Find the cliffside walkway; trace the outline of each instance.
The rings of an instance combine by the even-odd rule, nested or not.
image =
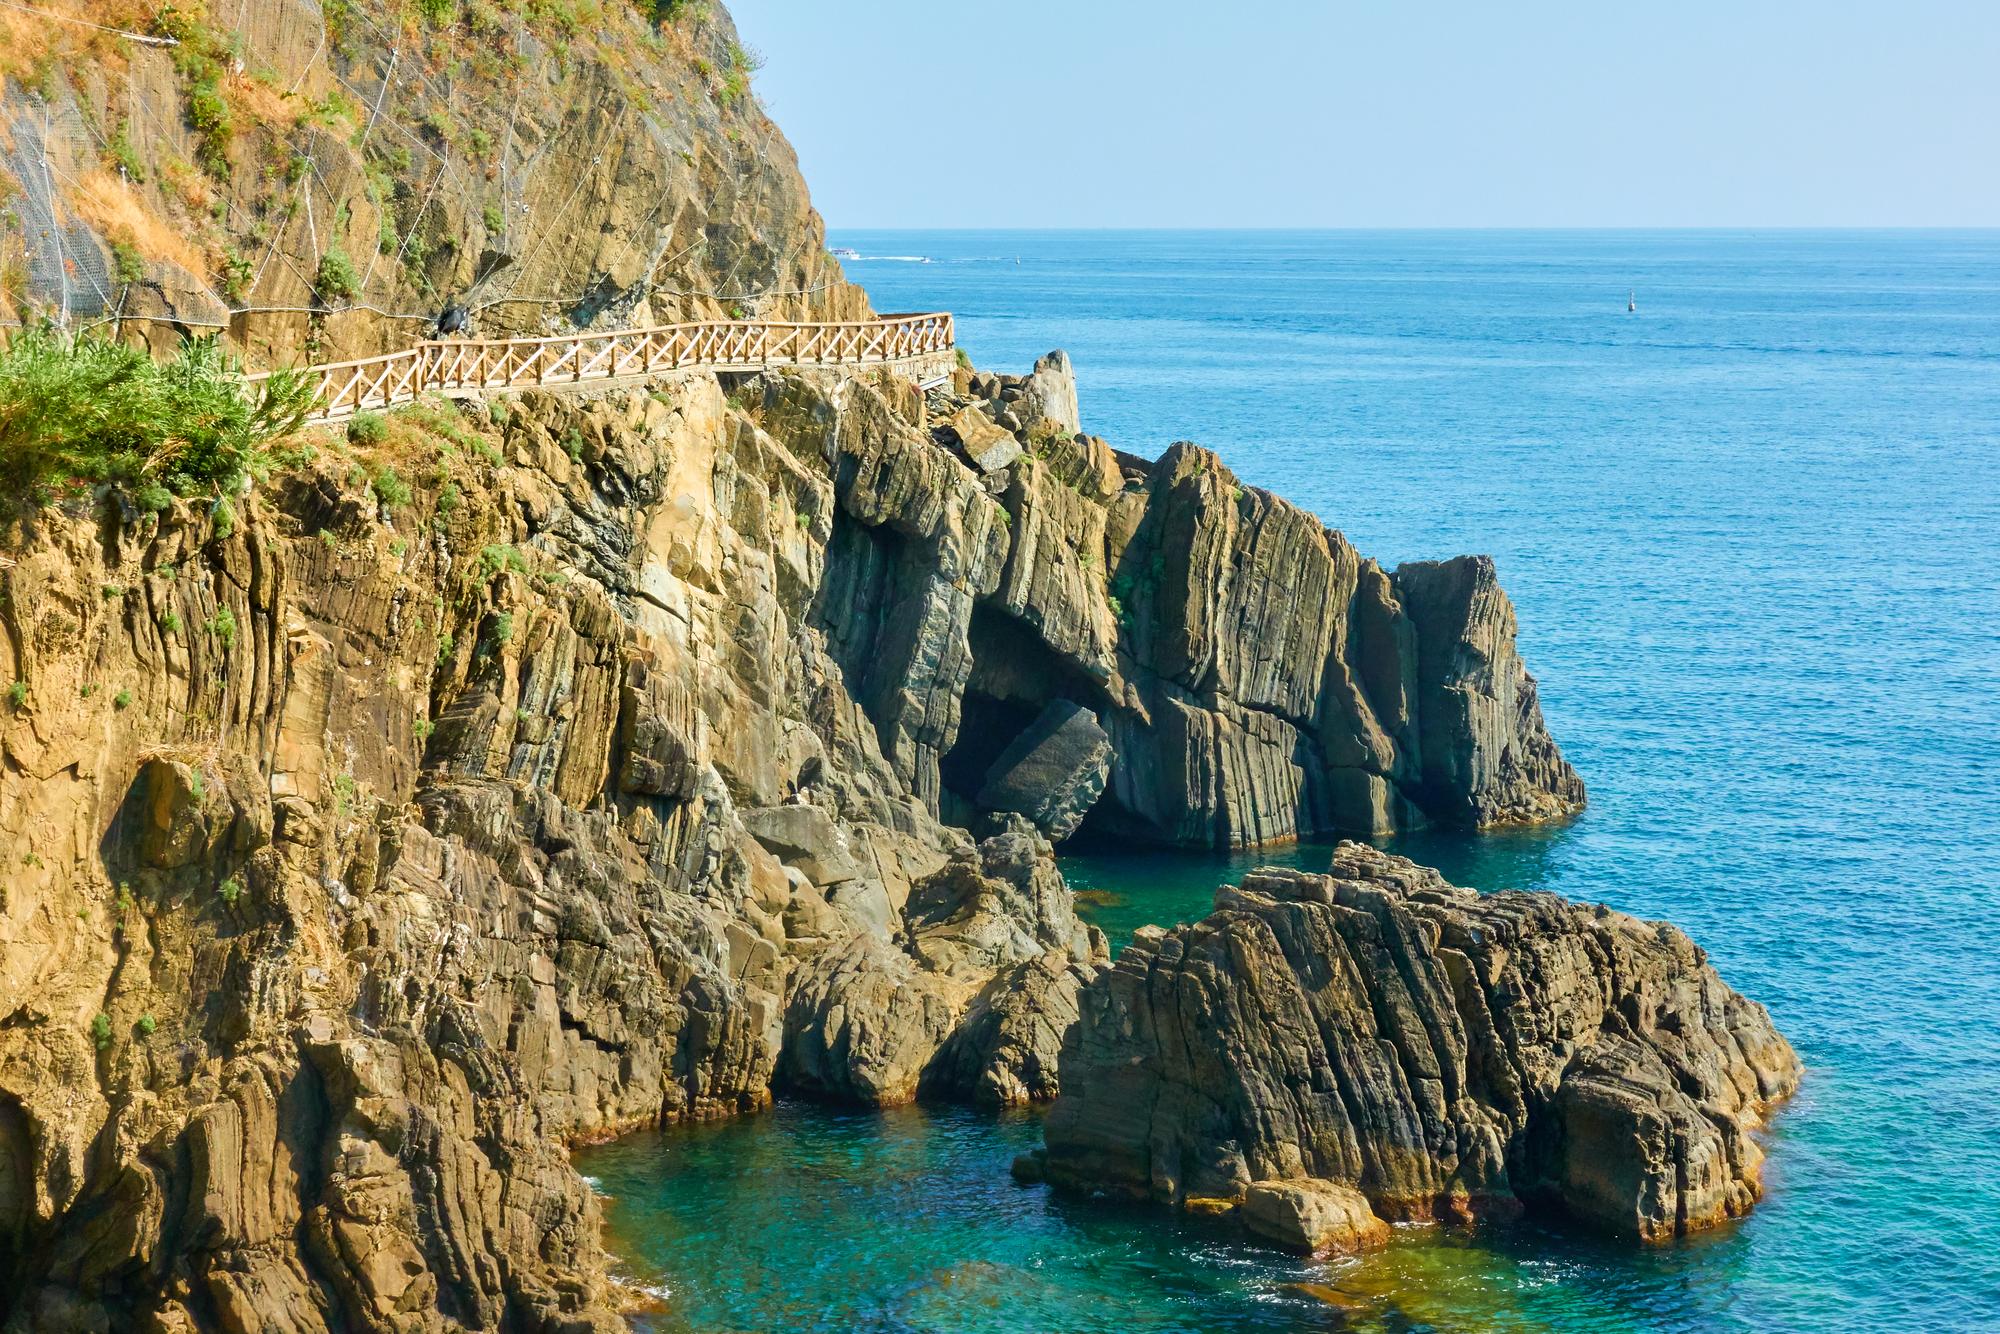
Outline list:
[[[952,315],[946,313],[889,314],[865,321],[810,323],[766,321],[721,321],[505,340],[440,340],[369,358],[307,367],[317,379],[317,407],[309,421],[336,422],[363,412],[412,402],[428,392],[464,398],[517,389],[561,387],[594,381],[636,380],[671,371],[746,371],[772,367],[873,368],[949,353],[955,349]]]

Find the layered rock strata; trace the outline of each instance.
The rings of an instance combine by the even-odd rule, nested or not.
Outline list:
[[[1078,998],[1080,1018],[1062,1055],[1062,1090],[1046,1122],[1045,1175],[1062,1185],[1119,1191],[1172,1204],[1237,1205],[1252,1228],[1303,1250],[1364,1240],[1369,1222],[1325,1207],[1330,1192],[1357,1191],[1380,1219],[1459,1221],[1534,1205],[1614,1233],[1659,1242],[1745,1214],[1758,1197],[1761,1153],[1753,1134],[1766,1110],[1794,1090],[1800,1066],[1762,1007],[1731,990],[1679,930],[1542,893],[1478,894],[1449,885],[1435,872],[1356,843],[1342,844],[1325,876],[1267,868],[1218,893],[1212,916],[1174,931],[1146,930]]]
[[[1337,656],[1272,597],[1338,539],[1295,509],[1237,487],[1212,456],[1181,446],[1150,470],[1048,426],[1067,363],[1048,358],[1019,395],[1021,457],[989,474],[931,433],[935,406],[894,376],[687,377],[654,389],[399,413],[368,447],[318,432],[248,496],[142,516],[111,492],[41,515],[17,534],[5,581],[6,671],[24,687],[1,727],[0,815],[19,863],[0,917],[0,1259],[18,1328],[58,1327],[98,1309],[140,1323],[227,1327],[276,1310],[292,1328],[494,1326],[510,1310],[589,1325],[607,1303],[587,1195],[561,1161],[562,1140],[761,1108],[777,1089],[882,1106],[926,1094],[1004,1104],[1056,1094],[1062,1042],[1108,951],[1076,918],[1046,841],[1103,814],[1190,843],[1288,834],[1320,818],[1316,753],[1235,693],[1285,700],[1324,742],[1366,748],[1318,698]],[[1431,577],[1411,628],[1369,641],[1405,644],[1403,693],[1409,791],[1464,819],[1548,813],[1504,794],[1562,786],[1528,690],[1490,692],[1522,677],[1488,565]],[[1179,553],[1122,608],[1111,575],[1154,551]],[[1459,702],[1427,741],[1416,723],[1428,690]],[[1252,763],[1235,719],[1291,748]],[[1269,588],[1245,575],[1283,549]]]
[[[1240,481],[1210,452],[1180,443],[1149,464],[1075,431],[1076,393],[1068,358],[1051,353],[1026,377],[961,373],[954,391],[930,396],[937,440],[982,471],[985,488],[1004,502],[1011,539],[994,588],[977,599],[969,622],[970,669],[960,686],[961,743],[943,755],[944,810],[1024,809],[1017,796],[992,787],[989,767],[1011,743],[1034,745],[1054,705],[1086,711],[1111,742],[1101,799],[1068,798],[1038,819],[1058,839],[1080,826],[1087,835],[1187,846],[1248,846],[1335,832],[1384,833],[1438,824],[1477,828],[1556,819],[1581,809],[1585,790],[1543,726],[1536,685],[1515,648],[1516,620],[1490,560],[1474,556],[1384,570],[1309,513]]]
[[[465,6],[265,0],[252,4],[92,11],[107,27],[58,22],[20,9],[0,15],[0,199],[0,319],[121,317],[125,332],[170,347],[181,332],[223,331],[257,362],[334,361],[403,348],[431,327],[484,337],[736,317],[843,320],[868,313],[866,294],[843,279],[785,137],[763,111],[750,85],[756,62],[722,5]],[[175,44],[134,42],[106,29],[135,27]]]
[[[1026,821],[999,824],[981,841],[937,821],[896,744],[935,725],[910,701],[937,696],[909,659],[872,682],[840,662],[843,633],[949,634],[958,568],[996,569],[1004,536],[997,501],[897,413],[915,397],[892,386],[781,386],[834,434],[777,439],[703,378],[590,400],[532,396],[491,417],[432,406],[395,416],[372,454],[320,432],[245,498],[140,516],[110,493],[35,517],[1,566],[6,674],[24,687],[0,720],[0,823],[13,861],[0,908],[0,1317],[6,1329],[614,1328],[590,1195],[563,1159],[564,1140],[760,1109],[778,1086],[876,1104],[908,1100],[935,1064],[938,1093],[1012,1101],[1052,1094],[1060,1035],[1025,1019],[1021,999],[1076,985],[1105,959],[1104,939],[1079,924],[1046,842]],[[893,582],[922,594],[935,623],[887,629],[838,600],[896,605]],[[936,566],[879,563],[876,544],[922,541]]]

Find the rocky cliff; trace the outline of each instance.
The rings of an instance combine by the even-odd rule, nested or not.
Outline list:
[[[1679,930],[1540,893],[1473,894],[1408,861],[1353,843],[1340,845],[1327,876],[1266,869],[1217,894],[1214,914],[1191,927],[1144,931],[1079,998],[1080,1017],[1061,1055],[1062,1091],[1046,1122],[1047,1153],[1019,1169],[1066,1185],[1110,1189],[1204,1211],[1238,1211],[1250,1230],[1301,1250],[1373,1244],[1386,1236],[1380,1220],[1464,1221],[1529,1205],[1554,1209],[1605,1231],[1657,1242],[1745,1214],[1758,1197],[1761,1152],[1751,1134],[1768,1108],[1795,1089],[1799,1064],[1762,1007],[1730,990]]]
[[[0,14],[0,322],[64,314],[81,323],[119,316],[127,333],[170,344],[181,331],[223,330],[256,361],[337,360],[403,347],[455,308],[484,336],[588,326],[623,327],[692,317],[841,318],[866,312],[865,294],[843,281],[786,140],[760,109],[750,82],[756,63],[721,6],[700,0],[523,3],[518,0],[259,0],[237,5],[156,5],[87,0],[56,9],[138,38],[12,9]]]
[[[882,598],[890,572],[865,554],[874,525],[932,534],[948,592],[955,561],[993,564],[1004,549],[1000,505],[896,413],[913,394],[773,381],[766,391],[825,433],[779,440],[707,379],[584,402],[534,397],[492,418],[432,408],[397,415],[365,448],[328,435],[301,445],[248,497],[140,518],[109,494],[30,524],[4,572],[7,670],[25,685],[4,721],[0,813],[14,861],[0,908],[0,1284],[14,1328],[413,1328],[604,1324],[608,1304],[589,1197],[562,1157],[564,1139],[759,1108],[777,1085],[875,1103],[908,1100],[926,1078],[941,1091],[1009,1100],[1049,1091],[1059,1035],[1024,1026],[997,997],[1069,990],[1104,959],[1103,939],[1078,924],[1045,842],[1020,818],[986,821],[984,842],[940,823],[897,764],[835,655],[838,597]]]
[[[1335,736],[1319,651],[1341,628],[1287,620],[1250,577],[1260,534],[1283,528],[1288,569],[1333,571],[1338,538],[1187,446],[1146,467],[1087,438],[1004,424],[1022,396],[923,397],[894,377],[770,376],[725,388],[708,376],[595,395],[409,409],[365,430],[313,432],[279,452],[268,480],[241,497],[139,514],[111,488],[39,513],[15,531],[4,581],[5,675],[18,683],[1,728],[0,815],[15,859],[0,912],[0,1255],[14,1328],[60,1328],[97,1317],[157,1328],[490,1328],[513,1321],[602,1323],[609,1304],[589,1197],[562,1160],[564,1140],[761,1108],[776,1089],[878,1105],[928,1095],[1010,1103],[1057,1093],[1059,1048],[1108,951],[1076,918],[1044,832],[1170,799],[1164,764],[1213,766],[1171,809],[1222,830],[1291,831],[1316,770],[1270,789],[1237,775],[1238,750],[1190,748],[1267,713],[1238,706],[1223,681]],[[1476,695],[1457,668],[1490,660],[1505,623],[1487,565],[1466,562],[1445,595],[1425,587],[1388,669],[1406,678],[1406,738],[1429,691]],[[1465,817],[1522,772],[1486,762],[1494,737],[1446,726],[1440,781]],[[1203,531],[1197,555],[1131,581],[1134,616],[1108,591],[1174,529]],[[1293,644],[1302,681],[1234,646],[1259,607],[1262,643]],[[1005,467],[975,458],[975,416],[1016,446]],[[1382,623],[1409,617],[1377,574]],[[1426,676],[1426,634],[1447,642]]]

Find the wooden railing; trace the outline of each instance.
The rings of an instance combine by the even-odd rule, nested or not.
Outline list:
[[[781,367],[837,367],[879,365],[954,350],[953,318],[949,313],[890,314],[866,321],[827,323],[731,321],[503,340],[441,340],[370,358],[307,368],[317,381],[317,407],[310,420],[328,422],[413,401],[425,393],[467,394],[644,376],[673,370],[720,371]]]

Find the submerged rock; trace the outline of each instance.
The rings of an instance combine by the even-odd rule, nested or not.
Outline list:
[[[1605,1231],[1655,1242],[1745,1214],[1758,1197],[1761,1153],[1751,1135],[1767,1109],[1795,1089],[1800,1065],[1762,1007],[1730,990],[1679,930],[1542,893],[1474,894],[1405,859],[1342,843],[1327,876],[1265,868],[1218,892],[1214,914],[1190,927],[1145,930],[1079,997],[1080,1018],[1062,1059],[1063,1089],[1046,1123],[1048,1177],[1061,1184],[1118,1190],[1178,1205],[1190,1199],[1232,1200],[1276,1228],[1275,1183],[1353,1188],[1381,1218],[1455,1220],[1546,1205]]]

